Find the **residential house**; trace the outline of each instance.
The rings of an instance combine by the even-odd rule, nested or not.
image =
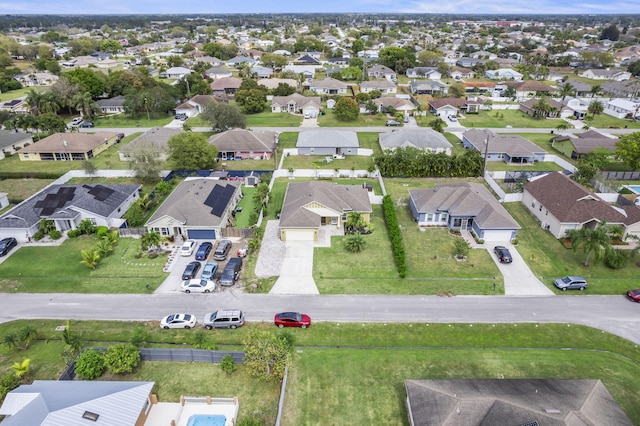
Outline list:
[[[237,128],[225,131],[214,135],[209,138],[208,143],[215,146],[218,150],[218,157],[225,160],[248,159],[270,159],[277,144],[278,140],[278,133],[269,130],[255,131]]]
[[[367,75],[370,78],[384,78],[391,81],[395,82],[397,79],[397,74],[391,69],[383,65],[375,65],[366,69]]]
[[[512,69],[508,68],[500,68],[502,69],[490,70],[485,71],[485,77],[494,80],[510,80],[521,81],[524,75]]]
[[[319,129],[317,130],[310,130],[299,133],[296,145],[299,155],[356,155],[359,147],[359,142],[356,132],[344,130],[326,129]]]
[[[19,151],[19,157],[21,161],[82,161],[89,160],[100,153],[112,146],[119,141],[118,132],[100,131],[94,134],[82,133],[55,133],[30,145],[23,148]]]
[[[462,143],[466,149],[475,149],[481,152],[487,161],[503,161],[509,164],[531,164],[537,161],[544,161],[547,152],[532,142],[518,135],[512,134],[496,134],[488,129],[472,129],[463,132]]]
[[[227,63],[225,64],[230,67],[239,67],[245,64],[246,64],[251,67],[256,63],[256,60],[250,57],[246,56],[237,56],[225,62]]]
[[[0,238],[13,237],[20,241],[27,241],[38,229],[41,219],[53,220],[56,229],[62,232],[77,228],[82,220],[89,219],[95,226],[105,226],[109,228],[118,228],[127,223],[122,217],[132,203],[138,200],[141,185],[137,184],[52,184],[41,191],[0,216]]]
[[[168,142],[171,137],[182,132],[182,129],[162,127],[154,127],[138,137],[125,146],[121,148],[118,153],[121,161],[133,161],[136,152],[144,153],[146,155],[152,155],[157,156],[159,160],[166,161],[168,157]]]
[[[588,108],[588,104],[583,103],[580,99],[569,96],[564,97],[561,101],[563,105],[568,108],[572,111],[573,119],[582,120],[586,117]]]
[[[401,129],[387,133],[381,133],[379,136],[379,142],[382,150],[394,150],[397,148],[405,148],[410,147],[433,153],[444,153],[451,156],[452,148],[451,143],[440,133],[429,128],[423,128],[421,129]]]
[[[265,79],[269,78],[273,75],[274,71],[273,69],[274,68],[255,65],[251,68],[251,73],[255,75],[258,79]]]
[[[144,425],[157,399],[152,393],[154,382],[104,381],[60,381],[36,380],[31,384],[24,384],[8,393],[0,409],[0,415],[6,416],[2,422],[3,426],[77,425],[92,424],[139,426]]]
[[[33,135],[30,133],[14,132],[6,130],[0,129],[0,160],[8,156],[15,154],[18,150],[22,149],[25,145],[33,143]]]
[[[399,97],[383,97],[379,98],[373,99],[373,103],[378,105],[378,110],[381,112],[388,112],[392,107],[394,111],[399,111],[404,113],[404,115],[409,115],[413,113],[416,109],[416,105],[408,99]]]
[[[283,72],[290,72],[296,74],[302,74],[304,79],[307,83],[311,83],[315,77],[316,72],[316,68],[320,68],[320,67],[300,65],[288,65],[283,68]]]
[[[558,135],[553,138],[551,146],[566,156],[576,160],[585,155],[591,152],[595,149],[605,149],[613,154],[616,149],[615,145],[619,138],[604,135],[594,130],[590,130],[579,134]]]
[[[590,95],[593,86],[587,83],[581,81],[569,79],[565,82],[568,83],[572,86],[575,91],[575,96],[580,98],[581,97],[585,97]]]
[[[477,65],[479,63],[484,63],[484,60],[476,58],[464,57],[460,57],[456,63],[456,64],[461,67],[471,69]]]
[[[1,210],[9,206],[10,204],[8,197],[8,193],[2,192],[0,192],[0,210]]]
[[[125,96],[117,96],[112,98],[106,99],[101,99],[97,101],[97,103],[102,113],[107,114],[114,114],[123,113],[125,110],[124,106],[125,100]]]
[[[474,78],[475,74],[471,69],[469,69],[461,67],[455,67],[450,71],[450,75],[453,79],[458,80],[466,79],[470,79]]]
[[[460,98],[437,98],[428,100],[430,112],[435,115],[441,117],[447,117],[451,115],[456,115],[459,113],[479,113],[481,105],[479,102]]]
[[[326,226],[335,229],[343,229],[344,224],[348,219],[349,212],[360,213],[364,221],[369,222],[372,210],[367,189],[360,185],[341,185],[331,182],[310,181],[302,182],[288,183],[279,221],[280,237],[282,241],[317,241],[320,228]]]
[[[326,78],[321,81],[315,81],[311,82],[309,87],[311,91],[317,94],[338,95],[346,95],[348,87],[346,83],[332,78]]]
[[[501,204],[494,197],[483,184],[469,182],[438,184],[432,188],[415,189],[409,190],[409,205],[413,216],[418,226],[445,226],[453,230],[466,230],[473,231],[478,238],[490,242],[507,242],[516,238],[517,230],[521,228]]]
[[[613,206],[594,193],[560,172],[554,172],[534,178],[525,185],[522,198],[522,203],[538,220],[543,228],[547,230],[556,238],[564,237],[567,231],[585,227],[594,228],[603,222],[613,225],[621,225],[625,230],[625,234],[630,230],[626,227],[632,227],[636,233],[639,226],[637,217],[626,214],[624,210]]]
[[[188,117],[192,117],[198,115],[203,112],[208,104],[217,103],[221,100],[215,96],[211,95],[195,95],[190,99],[186,102],[180,105],[175,108],[175,114],[184,114]]]
[[[349,64],[350,58],[342,57],[338,58],[330,58],[327,62],[332,65],[345,66],[346,66]]]
[[[241,182],[211,178],[188,177],[179,184],[154,213],[144,226],[150,231],[155,231],[164,236],[185,236],[190,239],[201,239],[214,240],[222,237],[222,229],[233,224],[233,212],[242,196],[241,189]]]
[[[612,97],[624,98],[637,99],[640,94],[640,80],[633,80],[629,81],[606,81],[601,84],[600,88],[602,93]]]
[[[267,88],[268,89],[276,89],[281,83],[297,89],[297,81],[293,79],[268,78],[266,79],[262,79],[258,80],[258,84]]]
[[[440,95],[447,92],[447,85],[437,80],[412,80],[409,84],[410,90],[412,94],[419,94]]]
[[[442,74],[438,70],[436,67],[416,67],[414,68],[408,68],[406,72],[406,77],[414,79],[422,79],[439,80],[442,78]]]
[[[529,98],[542,95],[550,95],[555,93],[556,89],[539,81],[531,80],[516,82],[518,81],[508,81],[504,82],[505,85],[515,88],[515,96],[520,99],[525,98]]]
[[[234,77],[223,77],[211,83],[211,86],[213,95],[228,95],[233,96],[239,88],[241,86],[242,80]]]
[[[321,107],[321,99],[319,96],[311,97],[301,95],[297,93],[295,93],[288,96],[273,96],[271,103],[271,109],[273,113],[287,112],[293,114],[297,114],[314,113],[319,114]]]
[[[226,68],[219,66],[215,66],[210,68],[205,71],[205,76],[212,79],[219,79],[227,77],[232,77],[232,72]]]
[[[317,66],[321,66],[321,62],[317,59],[309,55],[304,55],[292,61],[294,62],[292,63],[296,65]]]
[[[405,380],[406,404],[410,425],[415,426],[448,425],[460,424],[471,425],[560,425],[581,424],[630,426],[632,422],[600,380],[532,379],[455,379],[451,380]]]
[[[640,100],[630,100],[617,98],[605,103],[604,113],[609,115],[620,119],[627,118],[640,118]]]
[[[628,81],[631,77],[631,73],[626,71],[619,70],[613,69],[588,69],[579,74],[583,77],[596,80]]]
[[[573,110],[566,106],[562,103],[552,98],[546,98],[545,103],[549,105],[550,109],[546,110],[538,108],[541,99],[535,98],[531,98],[526,100],[519,102],[519,110],[532,117],[537,117],[541,116],[545,118],[569,117],[573,115]]]
[[[25,87],[46,86],[51,86],[59,80],[59,76],[58,76],[47,71],[43,72],[35,72],[27,74],[21,74],[14,77],[17,80]]]
[[[484,95],[495,96],[498,86],[496,83],[489,82],[483,81],[465,81],[463,84],[466,92],[468,96]]]
[[[397,93],[397,87],[395,83],[389,80],[377,80],[363,81],[360,85],[360,91],[363,93],[369,93],[376,90],[381,92],[382,95],[394,94]]]
[[[30,112],[30,107],[25,103],[26,96],[6,101],[0,104],[0,111],[5,111],[18,114],[26,114]]]
[[[161,77],[175,79],[180,79],[194,72],[192,70],[184,67],[173,67],[169,68],[160,74]]]

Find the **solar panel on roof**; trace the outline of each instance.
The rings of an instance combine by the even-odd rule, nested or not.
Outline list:
[[[225,210],[231,198],[235,192],[235,187],[231,185],[223,186],[216,184],[213,189],[207,197],[204,204],[212,208],[211,213],[216,216],[221,217]]]
[[[87,192],[94,197],[97,201],[103,201],[110,197],[114,192],[115,191],[102,185],[96,185]]]
[[[57,210],[65,206],[69,201],[73,200],[75,192],[75,187],[60,187],[57,192],[47,194],[45,198],[35,203],[33,208],[41,210],[39,214],[41,216],[48,216],[52,214]]]

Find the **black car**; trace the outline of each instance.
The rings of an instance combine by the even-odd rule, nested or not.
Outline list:
[[[202,243],[201,243],[197,250],[195,257],[196,260],[207,260],[208,257],[214,245],[210,242],[204,242]]]
[[[94,127],[94,123],[92,122],[84,121],[86,122],[82,122],[79,126],[81,128],[92,128]]]
[[[196,278],[196,276],[199,270],[200,270],[201,264],[200,262],[194,261],[195,262],[190,262],[186,267],[184,271],[182,276],[182,280],[188,280]]]
[[[1,240],[0,241],[0,256],[5,256],[13,247],[17,246],[17,241],[16,239],[12,237],[8,237]]]
[[[494,248],[494,252],[498,257],[501,263],[511,263],[513,259],[509,251],[506,247],[502,246],[495,246]]]

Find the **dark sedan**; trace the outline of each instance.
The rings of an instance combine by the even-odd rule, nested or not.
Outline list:
[[[12,237],[8,237],[1,240],[0,241],[0,256],[4,256],[7,255],[12,248],[17,246],[17,241],[16,239]]]
[[[511,263],[513,259],[510,252],[506,247],[502,246],[495,246],[494,248],[494,252],[498,257],[501,263]]]
[[[208,257],[211,251],[212,251],[213,245],[211,242],[204,242],[202,243],[201,243],[197,250],[195,257],[196,260],[207,260]]]
[[[275,315],[274,320],[274,324],[280,328],[287,327],[294,327],[307,328],[311,323],[311,319],[308,315],[295,312],[283,312]]]
[[[182,276],[182,280],[190,280],[196,278],[196,276],[199,270],[200,270],[201,264],[200,262],[194,261],[195,262],[190,262],[186,267],[184,271]]]

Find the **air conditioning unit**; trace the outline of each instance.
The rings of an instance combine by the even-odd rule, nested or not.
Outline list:
[[[548,229],[548,225],[544,222],[541,223],[541,228],[544,229]]]

